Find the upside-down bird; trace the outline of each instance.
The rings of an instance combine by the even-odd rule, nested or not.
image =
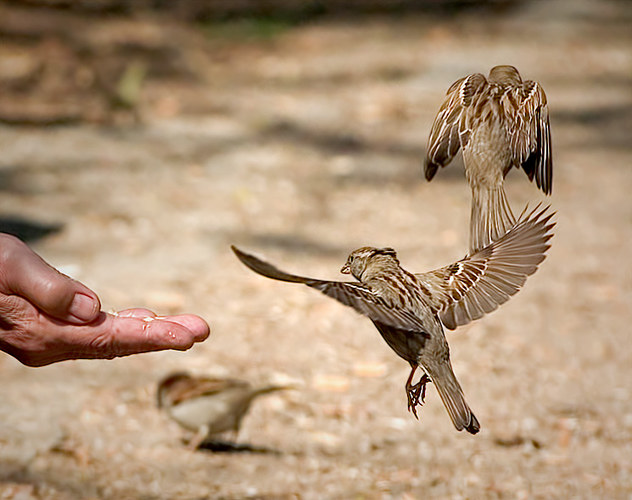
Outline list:
[[[474,253],[500,237],[514,224],[515,219],[503,187],[504,179],[512,167],[522,168],[530,179],[547,195],[552,192],[552,158],[549,113],[545,92],[538,82],[530,80],[523,81],[517,69],[512,66],[503,65],[492,68],[487,78],[478,72],[457,80],[451,85],[435,119],[430,133],[425,161],[425,177],[430,182],[439,168],[449,164],[458,151],[462,149],[466,177],[472,190],[472,201],[470,225],[470,253]]]

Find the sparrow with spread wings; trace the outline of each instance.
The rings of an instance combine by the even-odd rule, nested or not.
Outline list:
[[[318,290],[370,318],[388,345],[412,367],[405,386],[409,410],[417,417],[416,406],[423,404],[427,382],[433,381],[456,429],[476,434],[481,426],[466,402],[460,385],[451,367],[449,349],[442,326],[452,329],[476,319],[494,310],[515,294],[544,259],[554,223],[547,208],[522,214],[517,223],[503,236],[489,245],[457,262],[430,272],[413,274],[401,267],[395,251],[391,248],[362,247],[352,252],[341,270],[345,274],[350,274],[358,281],[352,282],[327,281],[288,274],[254,256],[232,247],[238,258],[250,269],[266,277],[286,282],[301,283]],[[424,372],[418,383],[413,384],[413,377],[419,366]]]
[[[428,181],[432,180],[438,169],[449,164],[458,151],[462,149],[466,176],[472,191],[472,204],[470,226],[470,253],[474,253],[502,236],[514,224],[515,219],[503,187],[504,179],[512,167],[522,168],[530,179],[547,195],[552,192],[552,157],[548,107],[545,93],[540,83],[530,80],[523,81],[516,67],[503,65],[492,68],[487,79],[480,73],[471,74],[453,83],[434,121],[429,138],[425,163],[425,176]]]

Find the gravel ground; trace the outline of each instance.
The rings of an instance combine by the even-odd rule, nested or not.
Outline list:
[[[213,331],[209,340],[186,353],[162,352],[109,361],[75,361],[32,370],[0,354],[0,498],[110,499],[283,498],[632,498],[632,356],[631,352],[632,256],[632,21],[625,2],[568,2],[537,3],[488,18],[471,12],[449,19],[425,17],[324,20],[284,30],[271,40],[235,41],[216,50],[194,50],[186,63],[197,69],[197,80],[148,80],[140,105],[142,124],[108,127],[86,124],[53,128],[0,128],[0,214],[5,222],[15,218],[62,229],[32,243],[48,261],[98,292],[106,310],[142,305],[164,313],[191,312],[207,318]],[[466,245],[470,200],[459,160],[427,184],[421,176],[421,161],[432,120],[447,87],[459,77],[500,63],[515,64],[526,78],[540,80],[549,97],[554,146],[554,206],[558,223],[548,258],[517,296],[490,316],[448,334],[454,369],[483,428],[477,436],[455,432],[432,384],[418,422],[407,412],[403,386],[409,367],[389,350],[369,321],[308,288],[269,281],[246,270],[229,251],[230,243],[263,255],[287,270],[335,280],[349,250],[365,244],[395,246],[405,267],[421,272],[462,258]],[[155,407],[155,383],[169,371],[183,369],[253,381],[286,380],[300,387],[259,400],[245,420],[238,441],[260,450],[238,453],[190,452],[181,444],[184,433]],[[543,199],[521,172],[513,171],[506,185],[515,210]]]

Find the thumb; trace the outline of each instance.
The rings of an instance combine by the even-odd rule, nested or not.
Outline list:
[[[25,244],[16,238],[1,234],[0,245],[0,286],[7,292],[21,296],[31,302],[34,306],[55,318],[77,324],[89,323],[96,318],[100,310],[100,302],[97,295],[84,285],[59,272],[48,264]]]

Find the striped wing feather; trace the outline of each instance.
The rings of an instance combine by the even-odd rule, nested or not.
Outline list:
[[[552,236],[551,230],[555,224],[551,219],[554,214],[549,212],[549,206],[542,209],[537,208],[526,215],[526,209],[515,225],[504,236],[477,252],[455,263],[430,272],[415,275],[433,291],[433,296],[430,300],[431,306],[446,327],[452,329],[477,319],[499,307],[521,288],[529,275],[533,274],[545,257],[545,253],[550,246],[547,242]]]
[[[429,138],[425,163],[425,175],[427,180],[432,180],[438,168],[449,164],[460,148],[466,144],[469,135],[465,121],[465,115],[464,110],[471,105],[476,94],[487,85],[487,81],[482,74],[476,73],[460,79],[453,83],[447,92],[446,97],[433,123]]]
[[[508,114],[507,122],[514,158],[514,164],[522,167],[530,180],[535,180],[537,186],[546,194],[550,194],[552,190],[552,158],[549,113],[546,95],[541,85],[534,81],[528,80],[519,88],[515,89],[517,105],[514,113]]]

